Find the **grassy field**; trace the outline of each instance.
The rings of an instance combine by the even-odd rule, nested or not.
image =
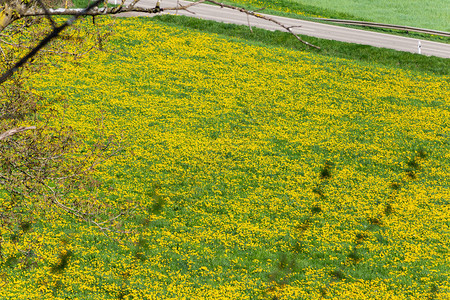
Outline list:
[[[13,258],[22,249],[33,249],[35,266],[6,258],[8,265],[2,264],[1,294],[4,299],[291,299],[444,299],[450,298],[449,235],[449,175],[448,171],[450,127],[448,76],[365,63],[212,34],[145,19],[116,19],[115,32],[105,50],[94,52],[80,61],[52,60],[53,67],[35,77],[32,85],[35,92],[51,100],[68,99],[68,106],[56,102],[53,106],[80,135],[79,143],[88,143],[93,140],[98,124],[103,123],[105,135],[114,134],[122,137],[123,149],[96,171],[98,198],[107,206],[118,209],[136,207],[135,212],[124,219],[123,229],[132,231],[121,245],[103,236],[93,227],[65,216],[59,217],[50,210],[37,214],[35,228],[13,244],[2,243],[4,256]],[[55,273],[54,268],[66,253],[72,253],[64,271]],[[164,204],[159,214],[153,213],[154,204],[162,199]]]
[[[285,12],[299,13],[303,15],[307,15],[337,18],[346,18],[379,22],[392,24],[412,26],[439,30],[450,31],[450,10],[448,1],[442,0],[423,1],[417,0],[403,1],[405,0],[395,0],[391,1],[383,0],[365,0],[361,1],[351,0],[281,0],[274,1],[260,0],[236,0],[230,2],[245,4],[260,7],[266,7],[273,10],[277,10]]]

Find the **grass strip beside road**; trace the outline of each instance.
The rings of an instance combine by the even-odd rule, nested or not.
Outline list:
[[[224,2],[256,7],[266,7],[271,11],[294,14],[305,16],[316,16],[328,18],[347,19],[377,22],[426,28],[440,30],[449,31],[450,29],[448,21],[449,17],[448,2],[441,0],[433,0],[429,1],[413,0],[406,1],[402,0],[393,0],[389,1],[385,0],[358,1],[352,0],[279,0],[275,1],[261,0],[234,0]]]

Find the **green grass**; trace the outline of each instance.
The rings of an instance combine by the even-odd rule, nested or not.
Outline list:
[[[91,2],[92,4],[93,0],[75,0],[73,1],[74,7],[82,8],[87,7]],[[108,3],[108,6],[114,6],[114,4]],[[100,6],[101,8],[103,5],[103,3],[101,3]],[[120,4],[120,2],[122,1],[118,0],[118,4]]]
[[[304,36],[302,38],[307,41],[322,48],[319,50],[303,45],[289,33],[278,31],[273,32],[257,28],[253,28],[253,33],[249,30],[248,26],[234,25],[180,16],[163,15],[154,17],[157,21],[165,24],[203,31],[211,33],[215,33],[233,38],[239,38],[244,39],[250,42],[259,44],[284,47],[290,49],[297,49],[331,57],[337,57],[350,59],[370,64],[375,64],[407,70],[412,70],[437,74],[442,75],[448,75],[450,71],[450,60],[445,58],[431,57],[410,53],[368,46],[321,39]]]
[[[419,0],[336,0],[294,0],[293,2],[301,3],[329,9],[353,15],[359,18],[369,19],[377,22],[401,25],[406,25],[439,30],[450,31],[450,3],[445,0],[431,0],[427,1]]]
[[[415,0],[394,0],[390,1],[386,0],[284,0],[271,1],[265,0],[238,0],[229,2],[248,4],[255,6],[263,7],[267,6],[271,9],[276,10],[313,15],[330,18],[353,19],[364,20],[392,24],[413,26],[439,30],[450,31],[450,10],[448,1],[442,0],[433,0],[429,1]]]
[[[87,7],[88,4],[92,2],[91,0],[74,0],[73,2],[75,7]]]
[[[332,9],[299,2],[292,0],[266,1],[268,0],[242,0],[230,1],[227,0],[219,2],[240,6],[252,10],[264,8],[263,12],[271,14],[294,17],[322,17],[326,18],[349,19],[357,19],[357,17],[351,14]],[[369,19],[359,19],[369,21]]]

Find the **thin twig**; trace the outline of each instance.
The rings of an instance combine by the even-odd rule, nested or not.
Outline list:
[[[42,8],[45,12],[45,15],[46,17],[49,21],[53,29],[56,28],[56,24],[53,19],[52,19],[50,14],[47,9],[47,8],[43,3],[41,0],[36,0],[38,3]]]
[[[131,7],[130,5],[122,7],[108,7],[94,8],[87,11],[84,9],[75,8],[65,9],[50,9],[48,10],[51,15],[65,15],[78,16],[82,15],[85,16],[108,15],[112,15],[120,13],[129,12],[138,12],[142,13],[155,14],[163,11],[167,11],[186,10],[189,8],[205,2],[207,0],[200,0],[196,2],[192,2],[188,4],[183,6],[179,6],[156,9],[158,8],[149,8],[137,7],[135,6]],[[46,11],[42,10],[29,9],[22,14],[21,17],[44,16]]]
[[[0,135],[0,141],[8,137],[21,132],[29,130],[33,130],[36,129],[36,126],[30,126],[28,127],[21,127],[10,129],[6,131],[1,134]]]
[[[248,25],[251,32],[252,34],[253,32],[250,22],[249,15],[249,14],[246,14],[247,18]]]
[[[7,60],[6,54],[5,53],[2,47],[0,45],[0,51],[1,51],[5,61]]]
[[[107,156],[102,158],[98,157],[89,167],[83,170],[64,177],[50,178],[48,179],[57,180],[63,180],[72,178],[85,174],[90,171],[94,170],[94,168],[98,165],[99,165],[109,159],[120,151],[120,143],[119,141],[119,146],[112,152]],[[102,150],[106,150],[110,146],[108,145]],[[109,143],[112,144],[112,143],[113,142]],[[81,170],[81,169],[82,168],[78,169]]]
[[[302,43],[308,46],[318,49],[320,49],[321,48],[317,46],[305,41],[292,31],[290,27],[285,25],[278,21],[268,16],[259,14],[254,12],[255,11],[250,11],[243,8],[238,7],[226,4],[212,0],[205,0],[205,2],[207,2],[221,6],[222,8],[224,7],[242,12],[243,13],[274,23],[281,27],[290,33],[298,40]]]
[[[140,1],[138,0],[133,0],[133,1],[129,6],[128,4],[128,8],[134,8],[134,7],[137,3],[138,2]]]

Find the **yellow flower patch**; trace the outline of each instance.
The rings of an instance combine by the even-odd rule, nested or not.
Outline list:
[[[404,299],[434,297],[441,300],[449,296],[449,191],[448,160],[450,125],[448,77],[408,72],[324,57],[310,53],[251,45],[239,40],[228,40],[219,36],[157,24],[147,19],[119,19],[105,51],[92,52],[77,63],[62,61],[32,79],[35,92],[49,99],[68,98],[69,107],[55,103],[54,108],[64,112],[64,121],[78,131],[80,143],[93,142],[97,127],[102,126],[104,134],[120,136],[122,143],[121,151],[96,169],[99,200],[116,209],[138,206],[133,216],[125,216],[125,229],[133,232],[121,238],[125,246],[103,236],[96,228],[67,217],[54,217],[24,238],[33,244],[37,265],[20,272],[6,267],[3,272],[8,275],[0,283],[5,298],[62,299],[67,296],[82,299],[313,299],[324,296],[333,299]],[[68,250],[71,254],[67,267],[61,272],[52,271]],[[161,214],[155,214],[150,211],[157,197],[164,199]],[[429,157],[417,159],[420,168],[411,169],[411,160],[418,155],[423,148]],[[1,245],[7,249],[21,245]]]

